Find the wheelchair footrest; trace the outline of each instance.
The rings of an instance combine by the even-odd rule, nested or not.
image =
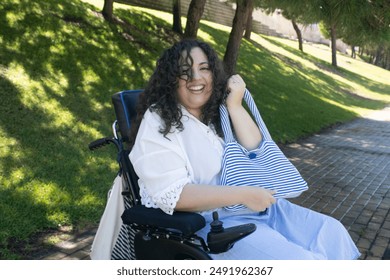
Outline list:
[[[162,228],[167,230],[172,229],[180,231],[184,236],[188,236],[193,235],[197,231],[203,228],[206,224],[205,220],[203,216],[199,214],[191,212],[175,212],[171,215],[167,214],[160,209],[148,208],[142,205],[136,205],[131,208],[125,210],[121,217],[124,224],[134,224],[153,227]]]

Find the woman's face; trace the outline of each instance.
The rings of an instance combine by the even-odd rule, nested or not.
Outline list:
[[[180,103],[193,115],[199,119],[201,115],[201,109],[208,101],[212,93],[212,74],[207,57],[201,48],[196,47],[191,50],[190,54],[193,60],[192,67],[189,60],[182,59],[180,63],[180,75],[178,89],[178,98]],[[184,52],[183,57],[185,58],[188,56]]]

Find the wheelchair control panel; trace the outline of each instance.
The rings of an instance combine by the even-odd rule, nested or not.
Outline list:
[[[208,234],[207,238],[207,242],[210,253],[216,254],[220,253],[225,252],[232,248],[235,243],[236,242],[252,233],[256,230],[256,225],[251,223],[241,225],[228,228],[225,229],[222,222],[219,220],[217,212],[213,212],[213,222],[210,223],[211,228]]]

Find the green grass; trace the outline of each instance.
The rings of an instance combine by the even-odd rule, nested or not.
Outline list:
[[[169,44],[164,37],[164,42],[157,43],[162,33],[157,27],[166,24],[159,19],[136,10],[123,16],[130,21],[142,23],[134,40],[124,34],[126,30],[113,24],[109,25],[95,12],[96,8],[78,1],[43,1],[36,2],[6,0],[0,4],[0,30],[0,113],[0,211],[2,215],[0,222],[0,258],[14,258],[13,252],[17,240],[26,241],[34,234],[49,228],[71,225],[76,229],[98,221],[105,203],[106,192],[117,170],[114,149],[110,148],[94,153],[90,152],[87,147],[90,141],[110,134],[111,123],[115,118],[110,99],[111,93],[128,88],[140,88],[151,73],[155,59]]]
[[[0,259],[28,258],[36,248],[31,240],[48,231],[66,228],[75,230],[97,224],[104,208],[106,193],[116,173],[115,149],[111,147],[90,153],[87,146],[90,141],[110,134],[112,122],[115,118],[110,99],[112,93],[125,89],[142,88],[153,70],[156,60],[163,50],[178,38],[170,31],[172,16],[166,13],[116,4],[115,14],[127,24],[109,24],[99,15],[104,0],[79,1],[51,0],[46,1],[4,0],[0,4],[0,212]],[[341,55],[338,56],[341,68],[336,70],[329,65],[330,50],[321,46],[305,45],[305,56],[296,50],[295,42],[253,34],[251,42],[243,41],[237,70],[245,79],[275,140],[281,143],[292,142],[339,122],[344,122],[382,107],[390,102],[390,72]],[[228,38],[229,28],[213,23],[203,21],[198,36],[213,45],[222,57]]]

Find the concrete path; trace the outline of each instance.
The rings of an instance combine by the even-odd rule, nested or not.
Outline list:
[[[304,140],[284,147],[283,150],[300,171],[303,177],[308,181],[310,189],[298,198],[291,200],[295,203],[332,216],[340,220],[347,228],[362,254],[361,259],[379,260],[384,259],[390,259],[390,121],[390,107],[383,110],[378,111],[364,118],[360,118]],[[97,228],[92,228],[56,245],[51,251],[46,251],[36,255],[35,259],[89,259],[89,250]]]

